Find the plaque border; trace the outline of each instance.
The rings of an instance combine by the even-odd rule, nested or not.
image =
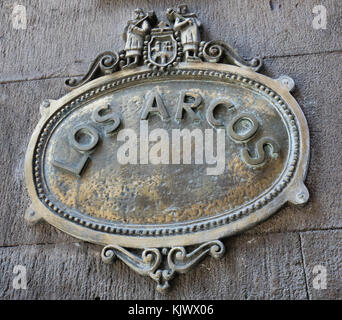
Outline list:
[[[27,211],[26,217],[29,222],[34,223],[43,219],[57,228],[73,236],[83,240],[104,245],[115,245],[133,248],[144,248],[153,247],[158,248],[193,245],[215,240],[232,235],[252,227],[269,217],[288,201],[297,204],[304,204],[308,199],[309,195],[304,183],[309,161],[309,133],[307,124],[304,114],[296,101],[289,92],[293,88],[287,84],[293,80],[286,77],[274,79],[244,68],[210,62],[181,62],[175,68],[168,70],[152,70],[145,66],[116,72],[112,74],[95,79],[71,92],[58,100],[51,100],[40,108],[42,116],[31,138],[26,155],[25,166],[25,175],[29,193],[32,200],[32,204]],[[232,82],[244,87],[259,91],[266,95],[276,105],[287,125],[290,147],[291,160],[287,159],[287,165],[276,185],[261,197],[253,201],[250,205],[221,216],[211,217],[193,221],[172,224],[150,225],[129,225],[125,226],[108,222],[100,223],[98,219],[86,217],[81,214],[65,212],[50,200],[44,189],[43,177],[41,173],[41,165],[46,143],[54,127],[75,108],[81,107],[83,103],[101,96],[110,91],[118,90],[146,82],[161,81],[171,78],[186,80],[196,78],[200,80],[214,80],[220,82]]]

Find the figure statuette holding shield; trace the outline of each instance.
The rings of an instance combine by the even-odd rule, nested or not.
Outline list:
[[[195,13],[189,13],[187,5],[181,5],[177,7],[177,12],[172,9],[167,9],[167,17],[170,22],[174,24],[174,30],[180,32],[181,42],[183,47],[183,51],[185,55],[185,61],[196,60],[194,61],[200,60],[198,56],[199,43],[201,42],[200,36],[200,32],[201,24],[197,17]]]
[[[125,43],[125,56],[127,60],[127,64],[122,68],[132,68],[138,66],[139,62],[139,58],[141,57],[144,44],[144,40],[145,36],[149,33],[151,29],[151,25],[153,24],[153,19],[155,16],[155,12],[149,12],[146,15],[142,9],[136,9],[134,12],[136,16],[134,20],[129,20],[125,28],[123,36]]]

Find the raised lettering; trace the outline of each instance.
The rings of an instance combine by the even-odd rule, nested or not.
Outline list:
[[[197,108],[201,105],[202,101],[202,97],[199,93],[193,92],[181,92],[176,115],[176,121],[179,122],[183,119],[183,115],[184,111],[188,114],[193,121],[200,121],[201,119],[198,114],[195,113],[193,109]]]
[[[147,120],[149,116],[150,113],[159,115],[162,120],[166,121],[170,119],[169,115],[160,95],[156,92],[152,92],[149,96],[142,112],[141,116],[141,120]]]

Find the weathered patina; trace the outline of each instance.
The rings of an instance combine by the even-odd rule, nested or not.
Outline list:
[[[137,11],[137,19],[128,23],[125,39],[138,38],[139,49],[132,44],[119,54],[106,52],[98,56],[85,77],[80,80],[69,79],[66,84],[75,90],[58,100],[48,100],[41,105],[42,118],[33,133],[26,156],[26,182],[33,202],[26,214],[28,221],[33,223],[43,219],[60,229],[78,238],[106,246],[101,254],[105,262],[111,262],[116,255],[139,273],[148,275],[158,282],[158,289],[164,290],[176,272],[185,272],[208,253],[217,258],[224,254],[224,247],[219,239],[242,231],[267,218],[288,201],[303,205],[308,199],[308,192],[304,184],[309,155],[309,137],[306,121],[300,108],[290,93],[294,86],[293,80],[285,75],[275,80],[255,72],[261,67],[261,59],[244,60],[228,45],[221,41],[198,42],[200,23],[196,15],[187,13],[187,9],[182,5],[177,11],[169,9],[166,14],[171,24],[177,22],[177,27],[156,20],[154,11],[144,15],[142,10]],[[131,149],[124,133],[131,132],[130,142],[136,146],[136,155]],[[184,246],[199,245],[188,254]],[[132,253],[128,248],[142,249],[141,254]],[[194,40],[191,44],[185,42],[191,32]],[[222,163],[217,160],[219,153],[225,157]]]

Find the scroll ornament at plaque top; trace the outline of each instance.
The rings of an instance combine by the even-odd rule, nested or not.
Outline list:
[[[257,72],[262,65],[261,59],[244,60],[224,41],[201,41],[201,23],[196,14],[189,12],[186,5],[180,5],[177,10],[167,9],[165,21],[159,21],[153,11],[146,14],[142,9],[135,10],[135,18],[127,23],[124,32],[125,49],[118,53],[107,51],[97,57],[84,78],[67,80],[66,85],[73,90],[59,100],[45,100],[40,107],[42,117],[31,138],[26,155],[25,168],[26,183],[32,202],[26,213],[26,218],[31,224],[44,220],[61,230],[79,239],[103,245],[102,258],[107,264],[118,258],[138,273],[148,276],[157,282],[157,289],[163,291],[169,287],[170,280],[178,273],[185,273],[207,255],[217,258],[223,257],[225,249],[220,239],[240,232],[266,219],[287,202],[303,204],[310,198],[304,184],[309,158],[309,136],[307,124],[302,111],[290,93],[294,86],[294,81],[285,75],[273,80]]]

